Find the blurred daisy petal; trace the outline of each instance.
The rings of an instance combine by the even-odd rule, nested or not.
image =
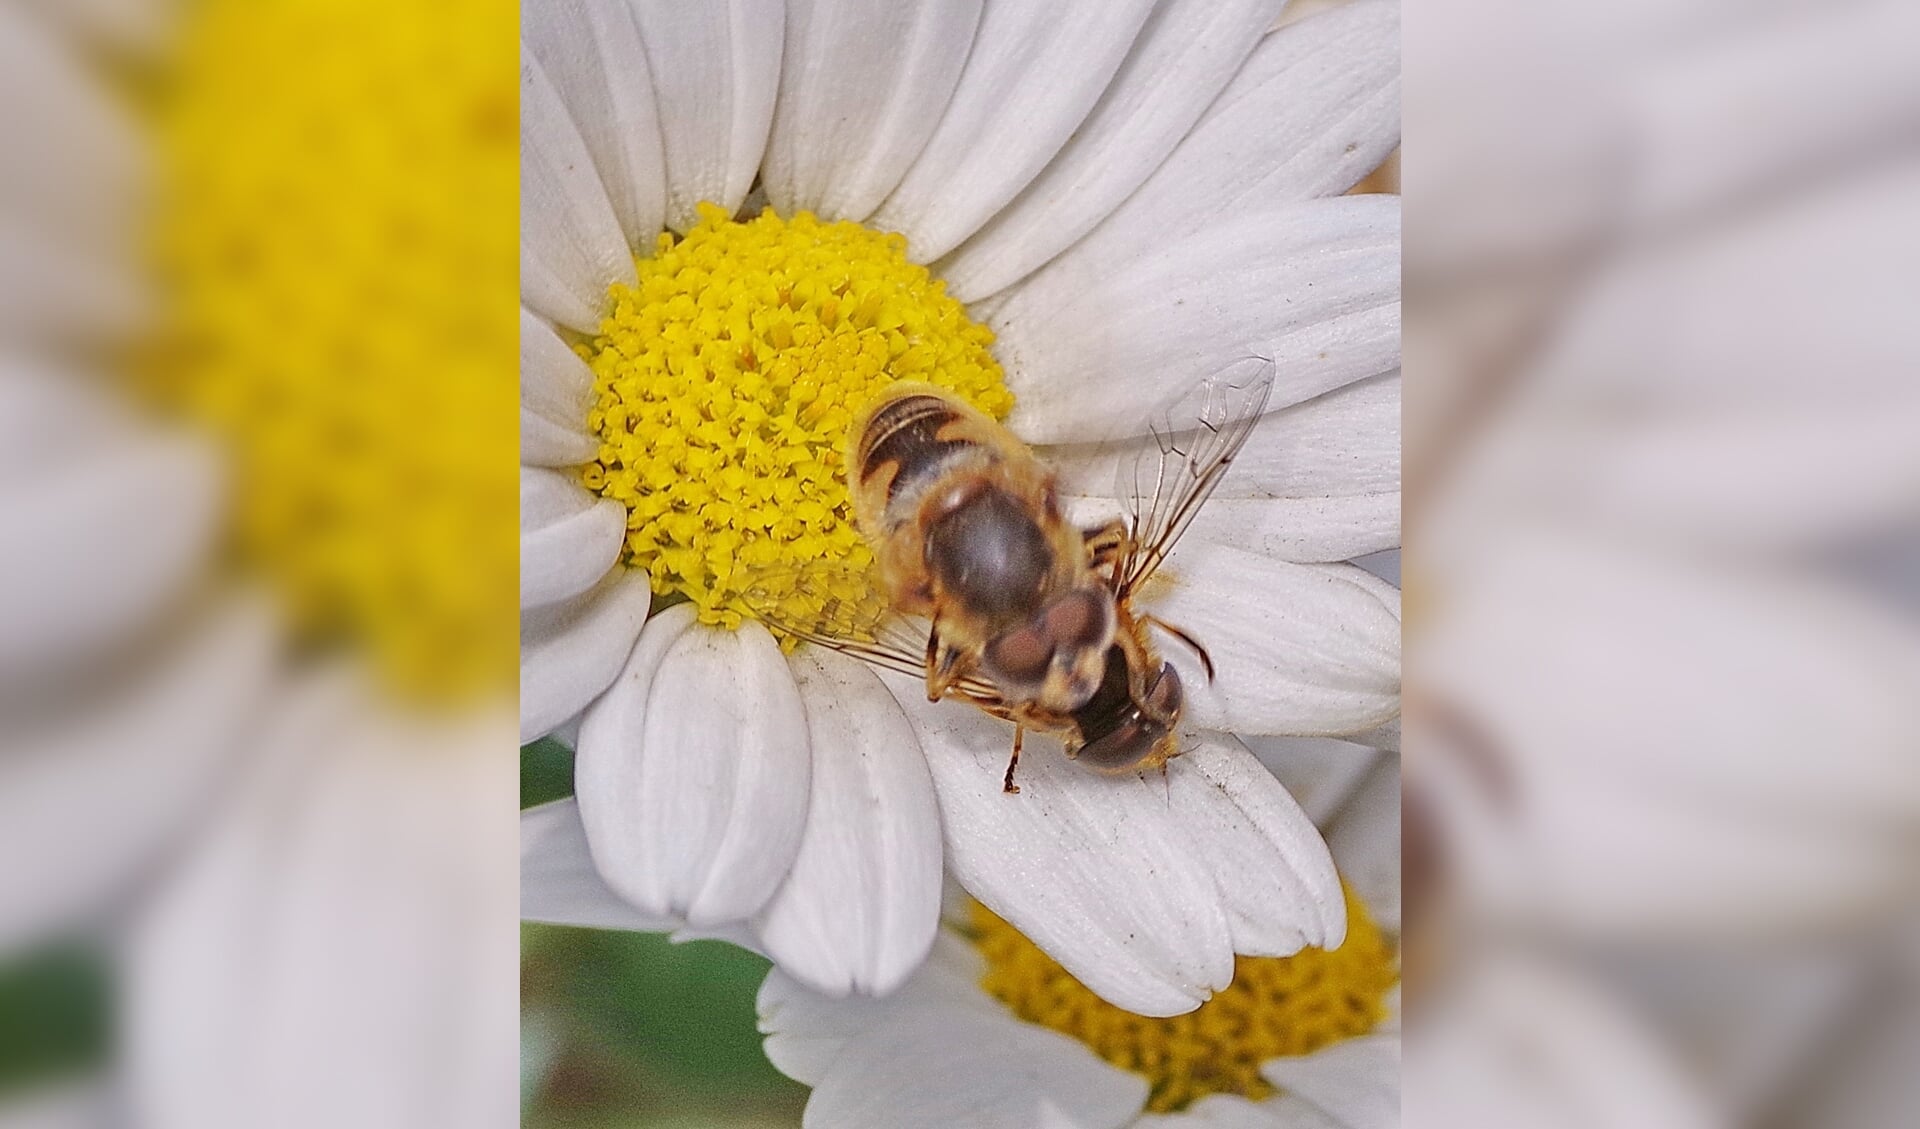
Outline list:
[[[552,82],[593,161],[628,244],[635,252],[650,253],[664,220],[665,188],[661,135],[650,71],[635,19],[626,0],[545,0],[522,7],[522,33],[531,51]]]
[[[522,608],[544,606],[575,596],[589,589],[613,567],[625,539],[626,511],[618,501],[594,498],[570,476],[546,469],[522,467],[520,474],[521,567],[520,596]]]
[[[273,671],[273,620],[262,602],[240,597],[197,617],[190,631],[125,679],[99,688],[79,710],[63,710],[49,725],[32,725],[32,718],[10,710],[0,741],[0,908],[0,955],[30,944],[103,908],[109,898],[123,892],[188,825],[194,811],[214,794]]]
[[[1142,609],[1177,626],[1205,644],[1218,674],[1210,684],[1196,654],[1175,640],[1161,643],[1162,655],[1180,671],[1186,695],[1188,723],[1242,734],[1338,735],[1373,728],[1397,715],[1399,707],[1400,625],[1397,592],[1353,566],[1292,564],[1205,542],[1183,541],[1139,601]]]
[[[940,824],[931,781],[913,728],[876,675],[853,660],[819,648],[802,648],[790,660],[805,707],[809,742],[822,754],[814,758],[811,808],[792,871],[755,923],[755,931],[770,956],[785,970],[819,992],[886,994],[899,986],[925,958],[938,924],[942,882]]]
[[[523,306],[520,311],[520,379],[521,463],[528,466],[561,467],[583,464],[594,457],[599,443],[587,430],[587,419],[593,392],[593,374],[584,361],[554,332],[550,325]]]
[[[1174,820],[1191,834],[1193,855],[1209,865],[1228,918],[1234,952],[1259,956],[1289,956],[1308,945],[1335,949],[1346,935],[1344,897],[1325,841],[1292,797],[1244,746],[1228,735],[1211,735],[1187,741],[1181,757],[1170,767],[1167,798]]]
[[[1017,404],[1007,424],[1028,442],[1063,443],[1143,434],[1153,412],[1188,386],[1254,353],[1273,359],[1277,372],[1271,407],[1283,407],[1399,367],[1400,217],[1398,197],[1360,196],[1318,200],[1233,215],[1177,242],[1156,235],[1152,247],[1117,263],[1073,248],[1013,290],[990,320]]]
[[[983,0],[795,0],[789,4],[779,93],[762,173],[769,200],[785,216],[806,209],[825,219],[865,220],[892,191],[928,141],[957,85],[981,15]]]
[[[655,932],[670,931],[679,923],[672,918],[644,914],[609,890],[594,867],[575,800],[565,799],[522,811],[520,822],[520,916],[522,920],[595,928]]]
[[[1081,124],[1120,65],[1153,6],[1149,0],[1114,0],[1098,4],[988,4],[954,95],[928,143],[901,182],[870,220],[873,226],[906,234],[914,261],[928,262],[950,251],[1026,187]]]
[[[1243,742],[1292,795],[1316,825],[1326,826],[1367,779],[1378,756],[1374,749],[1342,739],[1309,737],[1247,736]]]
[[[1401,1042],[1397,1035],[1372,1035],[1342,1041],[1305,1056],[1277,1058],[1262,1065],[1262,1074],[1273,1084],[1326,1113],[1336,1123],[1350,1129],[1397,1129],[1401,1122],[1400,1081]]]
[[[1174,149],[1273,24],[1286,0],[1174,0],[1159,5],[1147,20],[1125,60],[1087,118],[1030,185],[938,266],[951,292],[965,302],[987,296],[1023,278],[1087,233],[1133,192]]]
[[[727,0],[723,3],[635,3],[632,7],[652,74],[666,162],[666,226],[683,233],[697,221],[696,205],[704,201],[715,202],[730,213],[736,210],[751,188],[767,143],[782,62],[785,10],[782,0]]]
[[[1117,1129],[1134,1119],[1147,1095],[1146,1080],[1111,1067],[1074,1039],[1000,1015],[910,1008],[854,1038],[836,1058],[812,1093],[802,1125],[838,1129],[946,1129],[959,1124],[975,1129],[1030,1129],[1048,1123],[1094,1129]]]
[[[646,575],[618,571],[607,576],[593,590],[575,600],[522,613],[520,673],[520,739],[523,744],[545,736],[573,718],[611,684],[628,657],[647,617],[652,596]]]
[[[1017,777],[1020,794],[1005,794],[1000,787],[1012,740],[1012,726],[957,702],[927,703],[922,688],[900,681],[893,689],[921,735],[940,802],[950,871],[969,892],[1048,953],[1091,990],[1120,1007],[1150,1016],[1187,1013],[1232,978],[1230,929],[1203,861],[1197,858],[1158,778],[1104,777],[1070,764],[1054,741],[1029,734]]]
[[[521,155],[521,296],[524,304],[545,318],[584,333],[596,332],[611,284],[636,282],[631,256],[591,156],[547,75],[523,42],[521,49],[520,151]]]
[[[1214,1094],[1202,1098],[1179,1113],[1145,1115],[1133,1123],[1133,1129],[1340,1129],[1337,1125],[1326,1120],[1308,1106],[1304,1111],[1282,1107],[1285,1097],[1270,1098],[1258,1103],[1233,1095]]]
[[[32,402],[49,416],[18,421],[23,430],[56,427],[63,419],[75,427],[65,435],[40,434],[27,441],[60,448],[62,455],[37,466],[16,465],[0,478],[0,639],[0,677],[11,678],[63,668],[130,639],[170,605],[205,566],[216,539],[224,488],[215,452],[184,435],[136,428],[96,401],[105,418],[70,419],[73,402],[57,394],[42,396],[24,391],[12,404]]]
[[[803,706],[791,672],[770,635],[754,622],[732,631],[695,625],[692,604],[671,607],[648,622],[622,675],[588,711],[582,724],[576,767],[576,791],[597,867],[615,891],[649,914],[681,916],[702,927],[753,915],[768,902],[791,866],[807,820],[811,760]]]

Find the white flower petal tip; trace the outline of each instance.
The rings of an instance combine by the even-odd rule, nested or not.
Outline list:
[[[784,215],[807,209],[825,219],[865,220],[901,180],[937,125],[965,65],[983,7],[982,0],[796,0],[788,5],[785,52],[771,134],[762,173],[769,200]]]
[[[963,1124],[971,1129],[1033,1129],[1037,1126],[1075,1126],[1079,1129],[1118,1129],[1132,1121],[1146,1100],[1146,1079],[1114,1068],[1069,1037],[998,1014],[944,1009],[907,1009],[850,1041],[828,1068],[808,1102],[802,1123],[805,1129],[946,1129]],[[966,1079],[966,1084],[941,1083],[940,1079]]]
[[[574,597],[588,590],[614,566],[626,533],[626,509],[614,499],[596,499],[571,478],[551,470],[524,467],[520,468],[521,548],[520,602],[523,608],[541,607]]]
[[[1077,246],[1015,288],[989,319],[1016,403],[1007,425],[1030,442],[1069,444],[1143,433],[1151,415],[1185,388],[1254,354],[1273,360],[1276,372],[1269,409],[1284,408],[1400,366],[1400,208],[1397,196],[1350,196],[1283,204],[1233,215],[1175,242],[1156,236],[1153,248],[1111,262]]]
[[[1334,949],[1346,938],[1345,900],[1327,843],[1291,795],[1244,746],[1228,735],[1211,734],[1187,738],[1181,756],[1169,766],[1167,798],[1173,817],[1189,831],[1193,853],[1210,867],[1220,900],[1226,909],[1234,952],[1259,956],[1289,956],[1308,946]]]
[[[1400,5],[1359,0],[1287,25],[1265,38],[1191,131],[1145,183],[1069,253],[1094,275],[1225,222],[1228,217],[1343,193],[1381,164],[1400,139]]]
[[[1237,71],[1285,6],[1285,0],[1179,0],[1159,5],[1149,17],[1126,58],[1085,121],[1027,188],[939,265],[953,295],[967,302],[993,294],[1021,279],[1084,236],[1146,180],[1176,146]]]
[[[1401,1040],[1396,1034],[1366,1036],[1338,1042],[1310,1055],[1274,1059],[1262,1064],[1262,1075],[1275,1086],[1313,1106],[1344,1129],[1395,1129],[1401,1124]]]
[[[821,993],[883,995],[899,987],[926,956],[938,927],[942,887],[940,820],[932,783],[913,728],[877,675],[853,661],[821,648],[801,648],[790,660],[806,710],[809,742],[823,754],[814,759],[811,803],[806,830],[787,879],[753,925],[767,953],[789,974]]]
[[[1116,0],[1099,4],[988,4],[952,99],[926,145],[895,190],[870,219],[873,226],[906,234],[911,257],[924,263],[938,258],[969,236],[1028,185],[1080,125],[1108,85],[1154,5],[1144,0]]]
[[[1398,757],[1382,757],[1341,811],[1326,837],[1337,868],[1383,929],[1398,934],[1402,923],[1401,806],[1400,767]]]
[[[680,925],[675,918],[645,914],[608,889],[592,863],[588,844],[575,800],[565,799],[522,811],[520,827],[520,913],[522,920],[594,928],[652,932],[671,931]]]
[[[615,892],[649,914],[681,917],[697,927],[751,917],[766,905],[791,867],[807,818],[811,761],[804,708],[793,677],[772,637],[756,623],[731,631],[696,625],[694,606],[682,603],[651,618],[618,679],[583,717],[576,763],[576,795],[597,868]]]
[[[522,613],[520,673],[520,742],[524,744],[556,732],[610,685],[627,659],[647,617],[652,597],[646,574],[619,569],[579,599]],[[566,743],[577,747],[577,735]]]
[[[520,310],[519,366],[521,386],[521,461],[525,466],[560,467],[579,465],[594,457],[599,444],[587,430],[587,419],[592,400],[593,373],[542,318],[522,306]]]
[[[544,0],[524,5],[521,30],[529,48],[552,81],[595,164],[629,248],[649,253],[663,222],[665,203],[662,143],[651,74],[632,10],[625,0]]]
[[[551,81],[523,42],[521,46],[521,91],[520,142],[521,164],[521,302],[545,318],[583,333],[596,331],[613,282],[633,284],[637,278],[628,247],[591,157]]]
[[[1141,608],[1181,628],[1207,648],[1217,674],[1210,682],[1196,654],[1176,640],[1163,640],[1160,650],[1182,676],[1188,724],[1239,733],[1333,736],[1373,729],[1399,715],[1400,631],[1398,592],[1352,565],[1295,565],[1204,542],[1183,541],[1142,595]]]
[[[631,5],[652,75],[665,161],[667,226],[683,233],[697,222],[697,205],[703,201],[716,202],[731,214],[747,196],[765,151],[779,85],[786,15],[784,0],[727,0],[713,3],[639,3]]]
[[[1337,738],[1250,736],[1241,740],[1281,783],[1318,827],[1327,826],[1367,779],[1378,758],[1376,749],[1351,741]]]
[[[1031,939],[1098,996],[1138,1014],[1167,1016],[1191,1011],[1232,978],[1231,930],[1205,861],[1197,857],[1159,779],[1100,776],[1070,763],[1054,741],[1029,734],[1017,776],[1020,794],[1003,793],[1001,783],[1012,741],[1012,727],[959,702],[926,703],[923,688],[902,680],[892,687],[920,734],[940,802],[950,871],[972,895]]]

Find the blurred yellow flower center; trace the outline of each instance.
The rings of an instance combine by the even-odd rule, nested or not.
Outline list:
[[[1259,1073],[1260,1064],[1273,1057],[1301,1055],[1372,1030],[1386,1015],[1385,996],[1398,977],[1393,950],[1350,889],[1347,893],[1348,935],[1336,950],[1309,948],[1286,958],[1237,957],[1233,982],[1193,1012],[1169,1018],[1140,1017],[1099,999],[1014,928],[976,902],[973,911],[975,943],[988,962],[982,986],[1024,1020],[1068,1034],[1117,1067],[1145,1076],[1152,1085],[1147,1107],[1154,1112],[1178,1111],[1207,1094],[1226,1093],[1259,1101],[1275,1089]]]
[[[307,639],[365,647],[401,693],[438,698],[509,688],[516,664],[517,552],[515,505],[517,270],[516,4],[494,0],[460,8],[360,0],[206,0],[191,7],[180,58],[157,100],[163,178],[156,252],[169,303],[151,375],[158,396],[218,431],[231,451],[235,534],[242,558],[272,577]]]
[[[626,561],[648,573],[656,593],[681,593],[698,605],[703,622],[739,626],[742,593],[822,559],[864,569],[873,558],[853,527],[843,467],[844,448],[855,416],[886,386],[901,379],[934,382],[1000,419],[1013,405],[989,348],[993,337],[924,268],[907,261],[905,238],[847,222],[825,223],[804,212],[786,220],[769,211],[740,223],[710,203],[683,240],[662,233],[652,257],[637,261],[638,286],[615,285],[601,335],[580,349],[596,374],[597,399],[588,423],[602,445],[582,476],[588,487],[627,506]],[[804,621],[818,595],[794,588],[792,620]]]

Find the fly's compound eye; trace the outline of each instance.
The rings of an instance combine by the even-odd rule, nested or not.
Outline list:
[[[1082,589],[1067,594],[1046,610],[1044,617],[1045,632],[1058,646],[1084,648],[1099,646],[1107,642],[1112,630],[1114,615],[1111,601],[1092,590]]]
[[[1051,663],[1054,650],[1053,643],[1038,626],[1028,625],[1005,633],[991,640],[985,650],[985,657],[996,672],[1013,681],[1031,683],[1043,680]]]
[[[1110,732],[1080,748],[1075,756],[1076,763],[1104,773],[1122,773],[1134,769],[1149,757],[1170,731],[1168,727],[1147,719],[1134,711],[1125,722]]]

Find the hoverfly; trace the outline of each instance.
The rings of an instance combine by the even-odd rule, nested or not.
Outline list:
[[[1055,473],[1007,429],[940,389],[918,384],[895,385],[855,423],[845,461],[856,523],[877,557],[872,575],[835,576],[831,563],[748,589],[746,609],[776,630],[851,655],[881,668],[924,677],[929,701],[954,696],[1016,725],[1003,788],[1011,794],[1024,735],[1028,728],[1058,736],[1069,757],[1098,771],[1117,773],[1165,766],[1179,751],[1175,731],[1185,701],[1180,676],[1157,653],[1150,629],[1158,628],[1195,651],[1211,679],[1212,661],[1201,644],[1176,626],[1136,611],[1132,603],[1212,493],[1265,410],[1273,379],[1272,364],[1262,361],[1252,373],[1241,366],[1214,377],[1155,417],[1146,429],[1154,442],[1118,463],[1116,495],[1125,516],[1088,529],[1074,526],[1062,512]],[[825,597],[822,613],[802,623],[782,611],[782,595],[801,587]]]

